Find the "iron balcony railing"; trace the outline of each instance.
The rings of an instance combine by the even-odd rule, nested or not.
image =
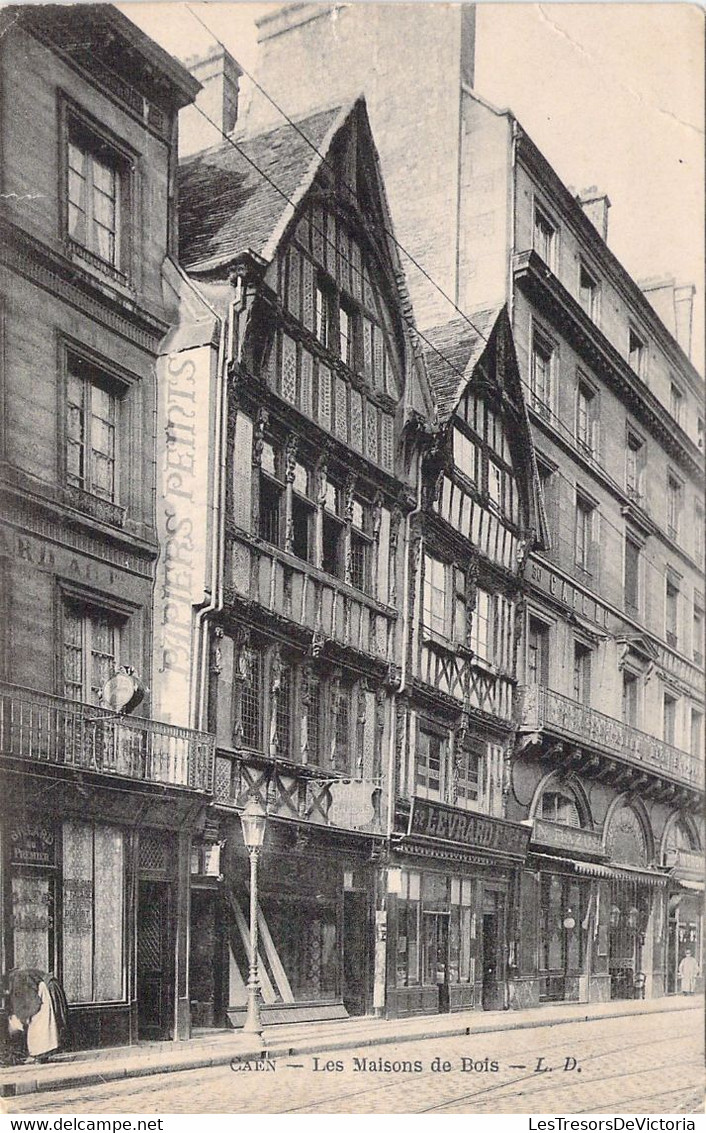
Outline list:
[[[704,789],[704,771],[702,758],[679,749],[661,740],[543,686],[525,686],[521,691],[521,715],[519,725],[522,732],[546,730],[585,747],[695,788]]]
[[[119,776],[147,783],[162,784],[205,792],[213,792],[215,737],[206,733],[147,719],[118,716],[98,707],[0,682],[0,757],[21,759],[43,764],[69,767]]]

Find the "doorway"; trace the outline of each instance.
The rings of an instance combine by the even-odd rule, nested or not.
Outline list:
[[[138,1034],[140,1039],[162,1039],[171,1038],[173,1007],[173,972],[170,923],[170,887],[168,883],[157,881],[139,881],[137,917],[137,984]]]
[[[367,1011],[367,991],[369,967],[368,898],[365,891],[345,890],[343,896],[343,1003],[349,1015],[354,1016],[364,1015]]]
[[[486,890],[484,895],[482,948],[483,966],[482,993],[482,1005],[484,1010],[497,1010],[503,1008],[503,944],[504,922],[504,903],[503,894],[493,890]]]
[[[189,993],[192,1028],[225,1027],[224,977],[225,965],[225,934],[222,912],[222,902],[217,890],[192,888],[190,907]]]
[[[438,1013],[448,1013],[450,1008],[448,951],[449,947],[449,913],[425,912],[423,916],[424,933],[423,944],[424,984],[429,985],[436,985],[438,993]]]

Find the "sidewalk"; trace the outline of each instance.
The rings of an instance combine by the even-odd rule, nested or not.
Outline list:
[[[690,997],[665,997],[646,1001],[616,1001],[598,1004],[560,1003],[522,1011],[490,1012],[471,1011],[438,1016],[419,1016],[398,1020],[384,1020],[367,1017],[324,1023],[275,1025],[266,1028],[263,1044],[236,1030],[214,1032],[181,1042],[140,1043],[134,1046],[58,1054],[50,1063],[0,1069],[0,1097],[14,1097],[25,1094],[89,1086],[115,1080],[229,1064],[233,1059],[259,1058],[264,1050],[269,1058],[458,1035],[542,1027],[584,1021],[694,1009],[701,1005],[702,1000]]]

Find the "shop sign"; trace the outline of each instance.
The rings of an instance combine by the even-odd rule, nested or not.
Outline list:
[[[414,798],[410,815],[408,835],[417,835],[457,842],[475,848],[498,851],[504,854],[522,858],[526,855],[531,832],[527,827],[491,817],[463,811],[440,803]]]
[[[10,861],[12,865],[21,866],[48,867],[56,867],[56,850],[54,830],[40,823],[23,823],[14,825],[10,828]]]
[[[610,611],[593,597],[562,576],[536,560],[530,560],[528,569],[529,579],[536,588],[556,599],[572,611],[579,614],[603,629],[609,626]]]

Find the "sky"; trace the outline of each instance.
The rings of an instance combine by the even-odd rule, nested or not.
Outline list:
[[[495,105],[510,108],[566,184],[578,191],[594,184],[611,198],[608,244],[634,278],[667,277],[696,285],[692,357],[698,369],[704,373],[704,11],[695,5],[678,3],[487,3],[477,7],[476,91]],[[163,47],[181,59],[205,52],[214,42],[185,4],[174,0],[153,3],[137,0],[117,6]],[[256,19],[280,5],[218,0],[190,6],[249,72],[257,69]]]

